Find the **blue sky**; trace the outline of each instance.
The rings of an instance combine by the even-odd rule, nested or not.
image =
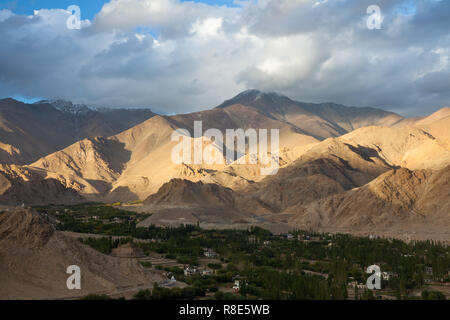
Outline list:
[[[13,95],[12,98],[16,100],[21,101],[25,103],[29,103],[29,104],[37,102],[45,99],[38,97],[25,97],[21,95]]]
[[[8,9],[17,14],[33,14],[33,11],[40,9],[66,8],[71,5],[78,5],[82,10],[82,19],[92,19],[101,9],[103,5],[110,0],[2,0],[0,3],[0,9]],[[233,0],[194,0],[191,2],[200,2],[218,6],[225,5],[232,7],[236,7]],[[182,0],[182,2],[186,2],[188,0]]]
[[[104,0],[19,0],[7,0],[2,2],[1,0],[0,9],[8,9],[12,11],[17,14],[33,14],[33,10],[45,9],[62,8],[66,9],[70,5],[74,4],[80,6],[82,9],[82,18],[92,19],[95,14],[100,11],[104,3],[109,2]]]

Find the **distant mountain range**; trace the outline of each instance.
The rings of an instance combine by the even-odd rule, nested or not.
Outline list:
[[[297,102],[279,94],[248,90],[210,110],[171,116],[156,115],[149,110],[123,109],[94,109],[61,101],[44,101],[31,105],[8,99],[0,100],[0,203],[11,205],[24,202],[30,204],[57,203],[75,203],[85,201],[122,202],[142,200],[142,204],[129,209],[155,213],[142,225],[157,224],[201,223],[213,227],[254,224],[287,228],[297,227],[352,232],[375,232],[395,235],[416,232],[416,237],[449,238],[450,200],[448,175],[450,168],[450,108],[444,108],[425,118],[405,118],[394,113],[374,108],[348,107],[331,103],[318,104]],[[203,130],[214,128],[221,130],[242,128],[280,129],[280,170],[276,176],[260,176],[259,165],[225,164],[204,165],[174,164],[171,160],[171,152],[176,143],[170,140],[173,129],[184,128],[192,132],[194,121],[203,120]]]
[[[26,104],[9,98],[0,100],[0,164],[28,164],[44,156],[64,148],[84,138],[93,138],[97,136],[108,136],[116,134],[132,127],[155,115],[150,109],[94,109],[64,101],[43,101],[32,104]]]

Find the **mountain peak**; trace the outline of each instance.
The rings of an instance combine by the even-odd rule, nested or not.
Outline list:
[[[277,104],[281,102],[292,101],[290,98],[281,94],[274,92],[267,92],[254,89],[250,89],[242,92],[230,99],[225,101],[220,105],[215,108],[225,108],[232,105],[237,104],[248,105],[252,106],[258,103],[264,103]]]
[[[11,97],[5,97],[7,98],[0,99],[0,101],[7,103],[17,103],[21,102]]]
[[[84,114],[94,110],[94,109],[83,104],[74,104],[73,102],[61,99],[56,99],[52,100],[42,100],[34,104],[49,104],[60,111],[76,115],[80,114]]]

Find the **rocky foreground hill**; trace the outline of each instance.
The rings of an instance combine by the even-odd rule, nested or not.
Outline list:
[[[162,281],[161,275],[149,273],[135,260],[117,258],[105,255],[56,230],[48,218],[28,209],[12,209],[0,214],[0,299],[60,299],[80,297],[93,293],[104,294],[113,294],[125,288],[142,287],[151,287],[153,283]],[[81,290],[72,291],[67,288],[66,281],[70,275],[66,273],[67,267],[75,264],[81,268]]]

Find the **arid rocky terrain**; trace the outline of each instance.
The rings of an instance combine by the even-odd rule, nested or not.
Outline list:
[[[211,225],[264,222],[297,228],[343,231],[353,233],[387,233],[393,236],[450,239],[449,223],[450,211],[449,177],[450,153],[450,108],[443,108],[427,117],[407,118],[381,109],[348,107],[331,103],[317,104],[297,102],[279,94],[248,90],[214,108],[199,112],[169,116],[154,115],[150,110],[96,110],[61,102],[44,102],[28,105],[10,99],[0,100],[0,141],[4,155],[0,161],[0,202],[4,205],[68,204],[90,201],[111,203],[141,201],[138,205],[125,207],[131,210],[154,213],[144,225],[151,223],[207,222]],[[178,142],[170,140],[174,129],[187,129],[192,135],[195,121],[202,120],[203,130],[216,128],[224,132],[228,129],[280,129],[280,170],[273,176],[260,175],[261,165],[232,163],[214,164],[177,164],[171,161],[172,150]],[[193,137],[190,142],[200,139],[204,146],[214,143],[205,139]]]
[[[115,294],[134,287],[150,288],[154,282],[162,282],[162,276],[146,271],[137,261],[130,259],[121,259],[105,255],[56,230],[49,219],[31,210],[23,209],[15,209],[0,214],[0,280],[1,284],[0,293],[0,299],[67,299],[80,297],[90,294]],[[66,268],[71,265],[78,265],[82,271],[81,290],[72,291],[67,288],[66,281],[69,276],[66,272]]]
[[[125,259],[103,254],[78,241],[76,237],[57,230],[51,217],[27,208],[36,205],[62,204],[67,205],[89,202],[114,203],[122,209],[150,215],[138,223],[137,227],[160,226],[198,225],[206,229],[245,229],[255,225],[279,234],[294,229],[397,237],[405,240],[420,239],[450,240],[450,108],[443,108],[427,117],[407,118],[379,109],[346,107],[342,105],[299,103],[281,95],[250,90],[242,93],[215,108],[195,113],[170,116],[155,115],[149,110],[108,109],[98,110],[61,101],[45,102],[29,105],[9,99],[0,101],[0,198],[0,299],[71,299],[93,293],[115,295],[153,287],[153,283],[165,281],[161,274],[145,269],[134,259]],[[225,163],[226,156],[216,143],[202,137],[194,137],[194,121],[202,121],[203,129],[280,129],[279,169],[276,175],[261,175],[262,164]],[[189,141],[211,149],[224,159],[222,164],[207,164],[173,163],[171,156],[177,142],[170,139],[175,129],[186,129],[192,136]],[[83,289],[75,293],[66,288],[66,267],[74,263],[83,269]]]

